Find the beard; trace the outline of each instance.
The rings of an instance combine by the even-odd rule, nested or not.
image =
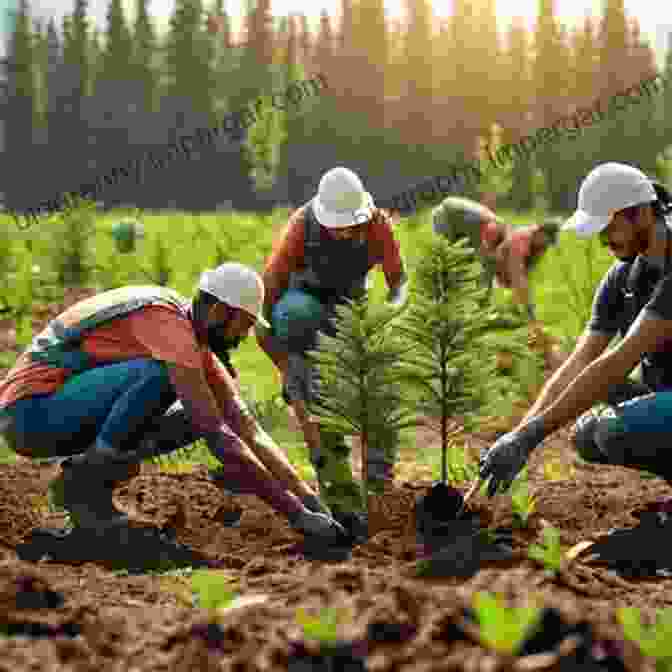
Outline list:
[[[208,345],[213,352],[218,355],[220,352],[224,353],[237,348],[244,339],[242,336],[234,337],[226,336],[224,332],[226,331],[226,325],[213,325],[208,327],[207,332],[207,339]]]

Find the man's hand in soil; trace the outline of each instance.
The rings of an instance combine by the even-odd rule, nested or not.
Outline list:
[[[508,489],[527,461],[531,453],[544,438],[545,434],[543,424],[540,418],[534,418],[520,429],[510,432],[499,438],[489,450],[483,452],[481,457],[479,474],[482,480],[490,479],[488,486],[488,497]]]

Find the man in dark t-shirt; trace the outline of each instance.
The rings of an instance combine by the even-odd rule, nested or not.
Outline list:
[[[572,229],[581,237],[597,234],[618,260],[608,271],[595,293],[592,318],[571,355],[546,384],[540,396],[515,430],[499,438],[481,457],[480,478],[489,480],[488,492],[490,496],[509,487],[535,448],[551,433],[578,418],[573,433],[576,450],[584,460],[648,470],[672,482],[672,462],[669,449],[669,434],[672,427],[672,253],[672,198],[666,189],[632,166],[609,162],[596,167],[583,181],[578,198],[578,209],[563,228]],[[643,383],[629,383],[628,375],[641,363]],[[624,338],[612,348],[606,349],[618,333]],[[608,408],[588,410],[601,402],[607,402]]]

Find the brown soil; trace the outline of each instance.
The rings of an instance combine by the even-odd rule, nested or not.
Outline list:
[[[417,630],[402,643],[374,645],[367,658],[367,669],[378,672],[463,671],[560,669],[557,658],[530,657],[513,662],[472,640],[450,641],[445,632],[477,591],[501,592],[515,605],[539,594],[544,604],[557,607],[569,623],[587,618],[599,639],[622,641],[622,633],[614,614],[617,606],[636,606],[649,618],[654,610],[672,605],[672,579],[624,580],[606,569],[577,560],[552,579],[524,555],[529,542],[541,542],[541,531],[547,522],[559,529],[566,548],[616,527],[634,527],[638,522],[634,514],[659,497],[672,494],[663,480],[641,478],[637,471],[576,463],[566,433],[560,431],[533,454],[529,464],[530,489],[538,497],[537,511],[531,516],[528,529],[514,529],[515,562],[485,566],[471,580],[430,580],[413,578],[416,549],[412,502],[431,485],[410,455],[401,455],[396,484],[371,504],[371,540],[354,551],[350,561],[334,564],[311,562],[287,552],[299,538],[263,503],[251,496],[227,497],[208,481],[202,467],[189,474],[161,474],[154,465],[143,465],[140,475],[116,489],[117,504],[137,519],[156,524],[171,524],[177,531],[177,540],[221,562],[236,580],[239,594],[262,595],[268,599],[217,616],[226,636],[222,653],[212,653],[202,641],[188,636],[188,627],[212,617],[187,603],[178,581],[155,575],[121,576],[90,563],[74,567],[52,563],[31,564],[18,560],[14,549],[33,527],[61,526],[63,518],[43,508],[49,480],[57,473],[58,467],[34,464],[21,458],[14,464],[0,467],[0,622],[33,621],[55,626],[72,621],[82,627],[80,636],[50,638],[0,637],[0,672],[32,670],[89,672],[225,670],[233,672],[287,670],[288,642],[300,636],[295,610],[332,606],[349,610],[340,632],[342,639],[362,638],[369,623],[380,620],[412,624]],[[28,574],[66,598],[63,606],[47,609],[17,609],[15,579]],[[475,495],[472,506],[491,527],[512,526],[510,499],[504,494],[488,500]],[[653,662],[644,658],[635,645],[625,641],[624,654],[627,670],[653,670]],[[222,526],[216,513],[236,503],[245,509],[238,529]],[[549,481],[544,474],[544,461],[551,458],[575,472],[561,481]],[[436,435],[427,428],[418,432],[418,445],[439,447]],[[493,436],[465,436],[469,449],[477,452]]]

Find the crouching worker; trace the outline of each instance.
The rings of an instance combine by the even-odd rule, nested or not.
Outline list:
[[[598,166],[583,180],[578,197],[578,209],[565,226],[583,238],[597,234],[617,259],[601,281],[594,298],[592,318],[570,357],[549,380],[539,398],[516,429],[500,438],[482,457],[480,475],[490,479],[489,494],[508,488],[535,448],[554,431],[574,420],[573,441],[579,455],[586,461],[646,470],[672,482],[672,463],[669,440],[672,429],[672,220],[672,198],[666,189],[632,166],[610,162]],[[629,382],[628,375],[641,363],[643,383]],[[623,339],[611,349],[606,349],[614,337],[620,334]],[[601,411],[597,408],[606,402],[607,408]]]
[[[222,462],[223,486],[232,492],[254,494],[287,517],[293,529],[311,537],[332,540],[345,532],[328,514],[313,491],[299,477],[282,452],[254,420],[241,398],[229,373],[212,351],[238,344],[260,317],[265,290],[260,276],[251,269],[236,263],[228,263],[202,273],[195,298],[190,302],[170,289],[152,286],[123,287],[80,301],[58,316],[34,340],[0,384],[0,412],[6,440],[15,452],[31,458],[70,456],[62,462],[62,473],[52,487],[78,527],[101,529],[128,524],[128,517],[114,507],[112,496],[114,485],[138,473],[140,462],[146,457],[167,453],[203,438],[212,454]]]
[[[481,277],[482,287],[487,288],[486,303],[490,299],[495,279],[499,286],[512,290],[514,302],[526,311],[530,320],[535,320],[535,309],[530,297],[529,277],[530,273],[550,246],[556,244],[560,222],[550,218],[543,223],[515,229],[503,221],[490,209],[470,199],[459,197],[448,197],[432,211],[434,233],[445,237],[452,243],[462,239],[468,239],[468,245],[478,253],[483,269]]]
[[[363,535],[368,527],[363,492],[353,478],[345,437],[319,426],[308,413],[308,407],[315,394],[316,376],[305,356],[306,350],[315,346],[317,330],[332,336],[336,333],[333,320],[337,305],[365,296],[368,272],[378,264],[382,265],[389,291],[388,302],[400,308],[407,300],[407,280],[397,241],[394,237],[389,216],[377,208],[356,174],[345,168],[337,167],[322,175],[316,196],[293,213],[265,268],[264,281],[267,291],[263,311],[273,326],[272,332],[261,323],[256,333],[260,344],[281,372],[283,379],[283,397],[292,407],[302,428],[318,478],[321,494],[336,519]],[[384,444],[368,446],[367,474],[370,491],[381,491],[385,482],[392,480],[398,445],[398,434],[391,431]]]

